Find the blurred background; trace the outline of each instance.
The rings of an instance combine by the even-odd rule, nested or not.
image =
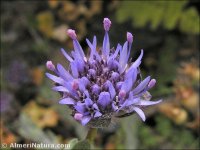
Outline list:
[[[72,50],[72,42],[66,34],[66,29],[71,28],[76,29],[79,40],[86,53],[89,51],[85,41],[86,36],[90,41],[95,34],[98,40],[98,46],[100,47],[103,40],[103,29],[102,22],[104,17],[109,17],[113,23],[110,32],[111,46],[116,47],[117,43],[122,44],[126,39],[126,31],[133,32],[134,38],[133,47],[131,53],[133,60],[138,57],[141,48],[145,53],[141,67],[143,76],[150,75],[157,80],[157,84],[155,88],[150,91],[153,96],[152,100],[163,99],[162,103],[156,106],[145,109],[147,120],[143,123],[137,115],[133,115],[129,117],[113,121],[112,126],[103,130],[99,130],[95,142],[96,148],[107,149],[199,149],[199,122],[200,120],[199,109],[199,17],[200,11],[198,7],[199,2],[191,0],[169,1],[99,1],[75,0],[67,1],[47,0],[45,1],[1,1],[1,83],[1,124],[0,128],[1,132],[1,143],[29,143],[33,142],[46,143],[68,143],[75,138],[82,139],[87,135],[87,130],[78,123],[70,116],[70,112],[66,106],[58,104],[59,94],[51,90],[52,82],[43,75],[46,71],[45,64],[47,60],[53,60],[54,63],[60,63],[67,66],[67,62],[60,52],[61,47],[65,48],[68,52]]]

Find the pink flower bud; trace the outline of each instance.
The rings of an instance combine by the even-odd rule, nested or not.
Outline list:
[[[151,79],[148,85],[148,87],[149,89],[155,86],[156,82],[156,80],[155,79]]]
[[[75,119],[76,120],[81,121],[83,116],[81,113],[75,113],[74,117]]]
[[[129,32],[127,32],[127,41],[130,43],[134,42],[133,41],[133,35]]]
[[[125,98],[126,94],[127,93],[123,90],[122,89],[119,93],[119,97],[121,98]]]
[[[69,29],[67,31],[68,36],[71,36],[69,37],[73,39],[73,40],[77,38],[77,36],[75,32],[75,30]]]
[[[77,90],[79,86],[77,79],[76,81],[75,79],[72,83],[72,88],[73,90]]]
[[[105,17],[103,22],[105,31],[109,31],[111,24],[111,23],[110,19],[106,18]]]
[[[52,62],[53,61],[47,61],[46,64],[47,69],[50,69],[48,70],[54,71],[55,70],[55,66],[54,65]]]

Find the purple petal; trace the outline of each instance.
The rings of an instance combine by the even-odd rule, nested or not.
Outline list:
[[[137,72],[138,74],[137,68],[132,68],[126,73],[125,78],[125,80],[131,78],[133,79],[133,83],[134,83],[137,77]]]
[[[140,63],[141,65],[141,60],[143,56],[143,50],[141,50],[141,53],[137,60],[131,65],[127,72],[129,72],[132,68],[136,68],[139,67]]]
[[[93,51],[95,50],[94,47],[91,42],[87,39],[86,40],[86,41],[91,50],[90,52],[90,56],[89,60],[92,61],[93,60],[93,56],[95,52]]]
[[[108,33],[106,32],[104,37],[103,44],[102,52],[105,58],[107,59],[109,57],[110,49],[110,45]]]
[[[112,107],[114,111],[118,110],[118,107],[114,104],[112,102]]]
[[[93,45],[86,37],[86,41],[91,50],[92,54],[93,54]]]
[[[120,73],[122,73],[125,69],[125,67],[127,63],[127,48],[128,42],[125,42],[123,46],[123,48],[120,52],[120,56],[119,61],[121,69],[120,68]]]
[[[111,79],[115,81],[117,81],[119,78],[119,74],[117,72],[113,72],[111,76]]]
[[[163,101],[162,100],[154,101],[140,100],[140,102],[135,104],[136,105],[145,106],[154,105],[159,103]]]
[[[102,114],[98,111],[97,111],[94,116],[94,118],[102,116]]]
[[[62,78],[68,81],[73,80],[73,78],[67,70],[65,70],[65,68],[60,64],[58,64],[57,67],[59,74]]]
[[[122,85],[121,90],[123,90],[127,92],[129,92],[132,88],[132,87],[135,82],[137,78],[137,71],[134,67],[133,69],[130,69],[132,70],[128,72],[125,76],[125,80],[123,84]]]
[[[81,80],[81,81],[86,87],[89,83],[90,85],[90,82],[87,77],[82,77]]]
[[[137,107],[133,107],[133,110],[140,116],[143,121],[147,120],[146,119],[144,112],[139,108]]]
[[[112,84],[108,79],[107,81],[106,81],[108,85],[109,91],[111,98],[112,99],[115,97],[116,93],[116,92],[113,85]]]
[[[136,94],[137,94],[145,89],[145,88],[148,84],[150,80],[150,76],[146,77],[136,88],[132,91],[134,96]]]
[[[116,87],[118,88],[116,89],[121,89],[123,82],[119,81],[121,82],[117,82]]]
[[[78,72],[77,65],[75,61],[74,61],[70,63],[72,73],[75,78],[78,78],[78,74],[79,76]]]
[[[108,65],[109,69],[114,70],[119,68],[119,64],[118,61],[114,60],[115,59],[111,59],[108,61]]]
[[[86,98],[85,101],[86,106],[90,106],[94,103],[93,102],[90,98]]]
[[[77,67],[79,72],[83,72],[84,70],[85,63],[80,61],[81,60],[76,60]]]
[[[80,55],[83,60],[84,60],[85,55],[81,46],[77,40],[76,38],[74,41],[73,39],[73,43],[75,51],[77,51]]]
[[[134,98],[132,99],[127,99],[124,103],[122,107],[129,106],[134,104],[135,105],[140,102],[140,98]]]
[[[54,91],[67,92],[69,92],[69,90],[66,90],[68,89],[62,86],[56,86],[52,88]]]
[[[71,98],[65,98],[61,100],[60,99],[59,104],[63,104],[74,105],[75,104],[75,100]]]
[[[84,126],[91,120],[91,116],[84,116],[81,121],[82,125]]]
[[[119,51],[121,51],[122,47],[120,44],[118,44],[114,54],[109,58],[111,59],[115,59],[118,55]]]
[[[96,103],[94,103],[92,107],[97,110],[99,111],[99,109]]]
[[[101,92],[99,96],[98,103],[100,105],[104,108],[109,104],[111,103],[111,101],[110,94],[107,92]]]
[[[72,62],[73,60],[62,47],[61,50],[62,53],[69,62]]]
[[[71,52],[74,59],[73,63],[74,61],[77,67],[77,70],[81,72],[83,72],[85,63],[84,61],[85,57],[83,59],[79,52],[75,51],[73,51]]]
[[[85,105],[81,103],[77,103],[77,105],[73,107],[77,110],[77,111],[83,114],[84,114],[84,113],[86,109]]]
[[[93,69],[89,69],[88,72],[88,74],[94,77],[96,75],[96,71]]]
[[[96,84],[95,83],[92,87],[92,93],[97,94],[101,93],[100,92],[100,87]]]
[[[89,97],[90,99],[90,95],[87,89],[86,91],[85,89],[84,93],[88,99]]]
[[[81,64],[82,63],[84,62],[82,58],[78,52],[76,51],[72,51],[71,54],[73,56],[74,60],[80,60]]]
[[[96,56],[97,60],[99,60],[100,62],[101,58],[98,53],[97,54],[96,47],[97,43],[96,36],[94,36],[92,45],[91,43],[87,38],[86,41],[89,46],[91,50],[90,56],[89,60],[92,61],[94,56]]]
[[[126,93],[130,91],[132,87],[133,83],[133,82],[132,78],[129,78],[125,80],[122,85],[121,90],[125,91]]]
[[[62,85],[63,85],[65,81],[61,78],[51,74],[47,73],[46,72],[46,76],[53,81]]]
[[[67,88],[67,91],[68,89],[70,93],[73,93],[72,85],[71,82],[65,82],[65,84],[63,86]]]
[[[82,80],[79,80],[79,89],[82,93],[83,92],[86,90],[85,85],[81,82],[80,81]]]

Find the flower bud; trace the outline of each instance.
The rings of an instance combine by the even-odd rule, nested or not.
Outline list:
[[[68,36],[71,36],[69,37],[73,39],[73,40],[77,38],[77,36],[75,32],[75,30],[69,29],[67,31]]]
[[[119,93],[119,97],[123,99],[124,97],[125,99],[126,94],[127,93],[123,90],[122,89]]]
[[[110,19],[106,18],[105,17],[103,22],[105,31],[109,31],[111,24],[111,23]]]
[[[54,71],[55,70],[55,66],[54,65],[52,62],[53,61],[47,61],[46,64],[47,69],[50,69],[48,70]]]
[[[74,117],[76,121],[77,120],[79,121],[82,120],[83,115],[80,113],[75,113]]]
[[[76,81],[75,79],[72,83],[72,88],[73,90],[77,90],[79,86],[77,79]]]
[[[129,32],[127,32],[127,41],[130,43],[134,42],[133,41],[133,35]]]
[[[149,90],[150,89],[155,86],[156,82],[156,80],[155,79],[151,79],[148,85]]]
[[[96,84],[92,86],[92,93],[97,94],[101,93],[100,92],[100,87]]]

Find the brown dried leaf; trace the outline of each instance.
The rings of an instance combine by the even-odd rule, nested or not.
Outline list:
[[[189,63],[183,63],[183,67],[180,69],[179,70],[180,74],[184,74],[190,77],[195,80],[199,81],[199,78],[200,70],[195,63],[191,62]]]
[[[185,125],[188,127],[194,130],[199,130],[200,126],[200,117],[197,116],[195,120],[191,122],[189,122]]]
[[[60,1],[58,0],[48,0],[48,4],[50,7],[51,8],[55,8],[59,5]]]
[[[65,42],[66,41],[68,37],[66,33],[66,32],[68,28],[68,26],[66,25],[63,25],[56,27],[53,32],[52,38],[53,38],[61,42]]]
[[[9,144],[14,143],[16,143],[17,140],[15,135],[11,132],[5,127],[4,126],[1,120],[0,132],[1,131],[0,135],[1,137],[1,143]]]
[[[65,21],[72,21],[76,20],[79,15],[79,10],[76,5],[75,6],[72,2],[68,1],[62,1],[62,8],[58,10],[58,14],[61,19]]]
[[[38,105],[33,101],[31,101],[27,104],[26,104],[24,108],[23,109],[23,110],[32,120],[36,125],[42,128],[47,127],[52,127],[56,126],[59,118],[58,114],[51,108],[45,108]]]
[[[53,30],[54,20],[53,15],[50,11],[47,11],[39,13],[36,17],[38,24],[38,28],[45,36],[50,37],[52,36]]]
[[[167,117],[177,124],[181,124],[185,123],[188,117],[188,115],[186,111],[182,108],[181,108],[178,106],[174,104],[170,103],[164,103],[160,105],[159,104],[159,108],[160,112],[167,116]]]
[[[32,79],[33,83],[38,86],[41,85],[42,81],[43,81],[44,73],[42,69],[38,67],[34,68],[30,71],[30,72]]]
[[[199,94],[195,92],[194,92],[189,96],[191,97],[186,98],[181,100],[182,104],[188,109],[194,111],[198,110],[199,96]]]

